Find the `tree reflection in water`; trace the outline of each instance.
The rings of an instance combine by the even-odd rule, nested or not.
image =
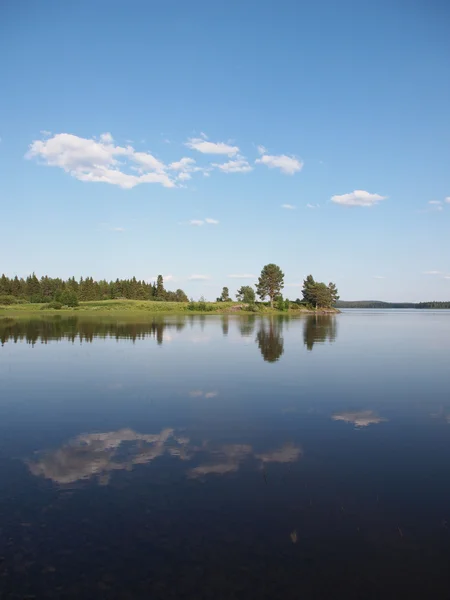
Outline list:
[[[331,343],[336,340],[337,330],[336,317],[329,315],[314,315],[306,317],[304,322],[303,335],[304,343],[309,351],[312,350],[315,343],[323,343],[327,341]]]
[[[270,318],[261,320],[259,330],[256,339],[258,346],[265,361],[270,362],[274,362],[278,361],[284,351],[284,341],[282,335],[282,328],[283,318],[269,317]]]

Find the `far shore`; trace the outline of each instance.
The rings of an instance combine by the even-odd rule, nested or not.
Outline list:
[[[234,302],[207,302],[200,306],[198,302],[194,303],[184,302],[163,302],[139,300],[125,300],[110,300],[82,302],[76,307],[64,307],[57,309],[48,307],[44,304],[21,303],[4,306],[0,306],[0,317],[33,317],[50,315],[73,316],[77,315],[90,316],[132,316],[181,315],[197,314],[206,315],[257,315],[261,316],[280,315],[300,316],[305,315],[327,315],[341,313],[337,308],[326,308],[310,309],[304,306],[292,304],[290,308],[282,311],[276,308],[272,308],[265,303],[257,303],[252,307],[245,304]]]

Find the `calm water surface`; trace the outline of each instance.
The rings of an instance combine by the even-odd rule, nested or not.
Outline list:
[[[28,321],[0,318],[0,598],[11,598],[165,598],[245,599],[254,598],[449,598],[450,579],[450,311],[349,311],[335,317],[282,318],[180,317],[137,323],[132,321],[52,318]]]

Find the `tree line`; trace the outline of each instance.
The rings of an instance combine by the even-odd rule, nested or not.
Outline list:
[[[117,279],[113,281],[101,280],[97,281],[90,277],[76,279],[72,277],[67,280],[45,276],[38,278],[34,273],[26,278],[9,278],[3,274],[0,278],[0,295],[3,303],[8,303],[8,297],[11,303],[18,300],[34,303],[45,303],[56,301],[68,306],[76,306],[79,301],[96,301],[123,298],[127,299],[180,302],[187,302],[188,298],[183,290],[170,291],[165,289],[163,277],[159,275],[155,282],[151,283],[135,279]]]
[[[256,293],[252,286],[243,286],[237,291],[236,299],[251,306],[255,304],[257,294],[263,302],[268,296],[271,308],[275,306],[280,310],[284,310],[289,308],[291,303],[288,299],[284,299],[282,293],[284,286],[284,274],[278,265],[271,263],[264,266],[256,284]],[[330,308],[334,306],[339,298],[337,288],[335,284],[331,282],[328,285],[323,282],[316,282],[312,275],[308,275],[303,282],[302,294],[303,298],[294,300],[296,304],[303,304],[313,308]],[[217,302],[224,302],[231,301],[228,287],[224,287],[221,296],[217,298]]]

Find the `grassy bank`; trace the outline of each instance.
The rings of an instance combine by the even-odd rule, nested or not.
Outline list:
[[[162,314],[291,314],[338,313],[337,309],[319,309],[318,311],[310,310],[300,306],[283,311],[271,308],[262,303],[256,303],[256,310],[250,310],[247,305],[233,302],[227,303],[217,302],[209,303],[165,302],[134,300],[105,300],[101,301],[82,302],[75,308],[64,307],[60,309],[52,309],[42,304],[33,304],[29,303],[0,306],[0,316],[33,316],[54,314],[69,315],[94,315],[140,316]]]

